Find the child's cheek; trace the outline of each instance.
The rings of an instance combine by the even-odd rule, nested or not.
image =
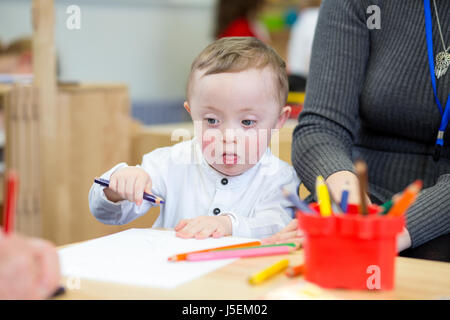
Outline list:
[[[215,156],[215,147],[214,149],[215,141],[215,137],[213,136],[204,136],[206,135],[202,136],[202,152],[207,160],[212,160]]]
[[[223,162],[222,157],[223,150],[223,146],[220,142],[221,140],[220,136],[217,136],[217,132],[213,132],[212,135],[204,135],[202,141],[202,152],[205,158],[209,164],[220,164]]]
[[[209,136],[203,135],[202,138],[202,151],[205,151],[207,148],[212,148],[213,150],[213,146],[215,141],[215,137],[213,136]],[[210,146],[211,144],[211,147]]]
[[[250,135],[246,137],[245,142],[245,146],[247,158],[249,164],[256,164],[264,153],[266,152],[269,143],[270,135],[262,129],[255,135]]]

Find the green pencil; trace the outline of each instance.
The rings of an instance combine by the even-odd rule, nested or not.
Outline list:
[[[380,215],[386,215],[398,199],[400,198],[402,193],[401,192],[396,194],[392,197],[392,198],[380,206],[383,210],[380,213]]]
[[[390,200],[386,202],[380,206],[382,208],[382,212],[381,210],[380,215],[386,215],[392,207],[394,203],[393,199],[390,199]]]

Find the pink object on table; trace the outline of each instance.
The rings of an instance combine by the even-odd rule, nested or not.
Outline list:
[[[199,253],[195,253],[187,255],[186,260],[191,261],[200,261],[207,260],[224,259],[254,257],[273,255],[289,254],[295,249],[291,246],[277,246],[275,247],[266,247],[247,249],[228,250]]]

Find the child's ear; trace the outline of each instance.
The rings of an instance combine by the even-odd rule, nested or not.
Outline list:
[[[281,129],[290,115],[291,111],[292,110],[290,106],[286,106],[284,107],[283,107],[277,121],[276,127],[274,128],[278,129]]]
[[[184,102],[184,107],[187,111],[190,115],[191,113],[191,111],[189,105],[187,101]]]

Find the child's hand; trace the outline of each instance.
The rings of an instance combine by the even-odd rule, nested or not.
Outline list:
[[[222,216],[202,216],[192,219],[185,219],[181,220],[175,228],[176,236],[183,238],[191,238],[202,239],[210,237],[218,238],[223,236],[232,235],[232,225],[230,217],[224,215]]]
[[[291,243],[295,243],[297,249],[300,247],[304,239],[304,236],[302,231],[298,229],[298,219],[293,219],[285,228],[272,236],[261,240],[262,245],[272,244]]]
[[[109,187],[104,189],[104,193],[109,200],[115,202],[123,200],[127,200],[134,202],[138,205],[141,205],[143,201],[143,192],[151,193],[152,182],[150,176],[142,169],[138,167],[126,167],[116,171],[111,175]]]

